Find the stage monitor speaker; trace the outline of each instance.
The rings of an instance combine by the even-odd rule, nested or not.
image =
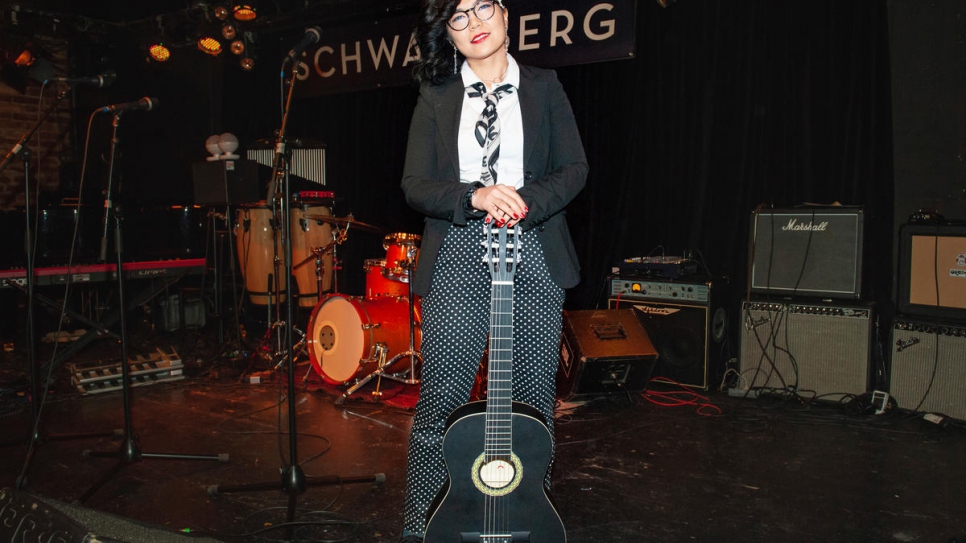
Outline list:
[[[901,408],[915,411],[939,413],[957,419],[966,420],[966,342],[966,324],[951,325],[931,323],[924,320],[897,317],[893,322],[890,379],[889,392]]]
[[[776,389],[817,396],[821,399],[838,400],[843,395],[858,395],[869,391],[871,371],[871,347],[874,322],[872,304],[789,303],[765,301],[752,301],[743,303],[741,330],[739,389]]]
[[[898,306],[900,314],[940,318],[966,320],[966,226],[924,225],[905,225],[900,228]]]
[[[201,162],[197,162],[192,165],[195,204],[202,205],[217,205],[251,203],[263,199],[264,195],[259,193],[258,174],[258,164],[253,161],[238,159]]]
[[[556,380],[558,398],[565,399],[601,395],[618,392],[645,390],[650,379],[657,353],[646,332],[631,310],[584,310],[580,311],[565,311],[560,363]]]
[[[861,295],[863,233],[864,211],[859,207],[803,207],[801,208],[760,210],[751,214],[750,243],[753,255],[751,265],[751,289],[752,293],[790,296],[803,296],[838,299],[858,299]]]
[[[645,280],[628,278],[611,280],[611,296],[607,302],[611,308],[630,308],[634,310],[660,355],[654,370],[653,383],[676,384],[703,390],[709,389],[712,379],[720,378],[723,364],[718,355],[727,334],[728,319],[725,310],[713,302],[712,283],[706,282]]]

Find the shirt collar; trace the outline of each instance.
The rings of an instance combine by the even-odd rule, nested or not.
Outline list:
[[[519,66],[513,57],[507,52],[508,67],[506,75],[503,82],[499,85],[509,84],[518,89],[520,85],[520,70]],[[470,67],[468,63],[464,60],[461,70],[461,75],[464,88],[476,83],[482,83],[482,81]]]

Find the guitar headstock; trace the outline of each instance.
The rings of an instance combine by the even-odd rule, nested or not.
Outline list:
[[[521,248],[518,238],[518,227],[497,227],[492,223],[484,226],[486,253],[485,260],[493,281],[512,281],[517,265],[520,261]]]

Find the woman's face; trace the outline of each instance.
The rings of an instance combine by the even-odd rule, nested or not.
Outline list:
[[[460,0],[456,11],[450,19],[447,27],[449,35],[460,52],[469,60],[484,60],[500,52],[504,47],[508,22],[508,12],[493,0]]]

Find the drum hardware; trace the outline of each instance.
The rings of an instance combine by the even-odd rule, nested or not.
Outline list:
[[[334,217],[322,215],[307,215],[307,218],[327,223],[348,229],[349,226],[354,226],[361,230],[373,233],[382,234],[389,233],[386,229],[359,221],[355,220],[354,216],[350,213],[347,217]]]

